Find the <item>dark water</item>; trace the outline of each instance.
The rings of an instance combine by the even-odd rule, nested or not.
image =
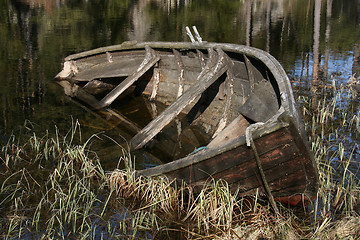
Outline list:
[[[312,96],[313,88],[322,94],[326,94],[326,86],[346,84],[352,75],[359,80],[360,70],[360,0],[294,0],[290,1],[222,0],[173,0],[169,1],[151,0],[134,1],[128,0],[87,1],[57,0],[2,0],[0,6],[0,142],[4,144],[11,133],[21,128],[26,120],[30,121],[39,132],[56,126],[66,132],[77,118],[80,121],[84,137],[103,130],[116,141],[120,138],[119,134],[88,112],[65,97],[61,88],[51,80],[62,67],[63,58],[70,54],[106,45],[118,44],[128,40],[147,41],[189,41],[185,31],[185,26],[196,25],[203,39],[212,42],[225,42],[250,45],[268,51],[278,59],[292,79],[296,96]],[[359,100],[355,98],[353,103],[338,105],[351,116],[359,118]],[[342,132],[343,136],[349,146],[348,152],[359,143],[359,132]],[[107,158],[117,158],[115,152]],[[359,153],[355,152],[354,156],[359,158]]]
[[[89,0],[0,0],[0,145],[4,145],[13,132],[17,133],[25,125],[33,127],[40,135],[48,129],[54,132],[55,126],[65,134],[76,120],[80,121],[83,140],[95,133],[103,132],[109,137],[102,137],[103,141],[99,141],[97,148],[104,149],[103,163],[105,169],[112,170],[117,164],[122,150],[114,143],[121,141],[121,133],[67,98],[60,87],[53,81],[53,77],[62,69],[63,58],[71,54],[107,45],[119,44],[126,40],[149,41],[189,41],[185,31],[185,26],[196,25],[203,39],[212,42],[224,42],[249,45],[268,51],[279,60],[289,75],[302,113],[306,101],[325,98],[325,106],[333,99],[337,99],[338,114],[329,123],[329,129],[320,129],[316,126],[309,126],[309,137],[314,141],[318,135],[329,145],[327,155],[330,159],[333,153],[344,151],[343,158],[352,159],[352,164],[345,170],[359,176],[360,162],[359,94],[349,99],[348,87],[343,91],[334,92],[333,85],[339,89],[351,79],[359,81],[360,69],[360,0],[226,0]],[[344,171],[341,165],[342,157],[336,157],[332,159],[340,179]],[[118,217],[119,211],[114,215],[116,225],[123,217]],[[311,122],[313,116],[305,114],[305,120]],[[144,165],[155,164],[146,161]]]

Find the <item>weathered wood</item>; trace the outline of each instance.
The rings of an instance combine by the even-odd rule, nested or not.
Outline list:
[[[229,142],[245,134],[246,130],[246,128],[250,125],[249,122],[242,116],[240,115],[234,120],[224,129],[207,145],[207,147],[212,148],[216,147],[222,144],[226,144],[226,142]]]
[[[286,165],[280,168],[275,168],[265,171],[270,187],[272,194],[279,197],[282,196],[286,196],[298,194],[303,192],[307,192],[308,187],[302,179],[306,178],[306,175],[304,173],[303,166],[301,163],[303,159],[300,158],[296,160],[297,165]],[[254,175],[244,179],[240,179],[236,182],[232,182],[230,185],[235,192],[240,185],[241,187],[239,193],[241,195],[248,195],[255,192],[260,189],[260,195],[265,195],[262,189],[262,186],[260,176],[256,173],[256,169],[254,169]],[[224,173],[222,175],[224,180],[228,182],[228,179],[236,179],[233,175],[229,176]],[[280,171],[287,176],[286,178],[278,176]],[[234,171],[238,170],[236,167]]]
[[[124,78],[129,76],[135,72],[140,64],[144,61],[144,56],[143,53],[138,55],[130,57],[113,57],[112,63],[106,59],[106,55],[102,56],[102,58],[92,61],[81,63],[85,60],[81,60],[75,61],[78,66],[82,68],[73,78],[74,80],[79,81],[90,81],[95,79],[116,78],[120,78],[118,77]]]
[[[105,91],[110,90],[114,88],[114,85],[105,83],[101,81],[97,80],[93,80],[89,82],[83,87],[84,90],[90,94],[94,95],[99,94]]]
[[[200,50],[197,50],[197,52],[200,64],[203,70],[205,68],[206,64],[205,60],[204,55]]]
[[[213,138],[214,138],[226,127],[230,113],[230,109],[232,101],[233,89],[234,76],[232,68],[234,64],[231,64],[231,65],[227,72],[227,77],[224,82],[220,85],[220,89],[219,92],[221,92],[221,88],[223,92],[224,93],[219,93],[220,96],[224,95],[226,98],[225,106],[223,110],[222,116],[219,122],[216,130],[212,137]],[[222,101],[221,97],[220,98]]]
[[[307,168],[312,169],[312,162],[308,157],[307,151],[302,152],[299,144],[295,141],[292,129],[287,128],[283,128],[273,133],[255,140],[255,144],[260,151],[259,153],[260,157],[266,177],[275,196],[285,196],[288,194],[295,194],[301,192],[313,192],[316,185],[305,183],[302,179],[307,179],[312,177],[314,173],[305,172]],[[261,180],[253,154],[251,150],[245,146],[240,146],[236,148],[209,158],[205,161],[201,161],[191,164],[190,167],[180,168],[175,171],[166,173],[172,179],[176,178],[186,179],[190,184],[197,185],[205,182],[209,179],[222,179],[226,180],[234,192],[239,186],[243,193],[250,193],[257,188],[261,188]]]
[[[142,125],[148,125],[142,129],[132,127],[137,133],[130,143],[133,148],[139,148],[157,136],[146,148],[165,160],[164,156],[174,160],[149,169],[138,171],[137,174],[151,176],[166,175],[171,179],[182,179],[196,187],[211,179],[223,179],[228,182],[231,190],[240,189],[241,194],[254,193],[257,189],[262,190],[262,183],[252,150],[245,145],[245,129],[248,124],[245,120],[253,122],[261,121],[266,123],[262,129],[255,130],[253,134],[256,147],[259,154],[265,177],[270,186],[272,194],[278,199],[294,194],[308,194],[315,197],[318,179],[317,169],[303,133],[303,126],[297,112],[290,84],[285,72],[277,61],[266,52],[246,46],[232,44],[204,43],[200,44],[182,43],[151,42],[149,43],[136,43],[106,47],[67,57],[68,62],[63,71],[57,76],[66,93],[96,107],[99,104],[95,98],[81,89],[79,81],[92,81],[83,89],[89,92],[104,78],[112,78],[105,81],[115,84],[127,77],[126,81],[138,70],[137,66],[145,67],[144,49],[153,48],[161,61],[156,61],[152,79],[139,76],[136,85],[136,89],[148,98],[153,93],[152,98],[160,103],[157,116],[156,111],[152,111],[154,119],[149,123],[143,120]],[[214,51],[217,47],[226,53],[227,64],[220,63],[220,50]],[[193,150],[193,146],[207,148],[189,155]],[[187,114],[185,118],[179,116],[180,112]],[[196,117],[189,120],[190,112]],[[238,117],[241,113],[245,118]],[[110,85],[100,85],[106,88]],[[166,151],[162,152],[165,145]],[[213,140],[209,142],[211,135]]]
[[[255,174],[254,169],[258,172],[257,167],[252,150],[245,145],[243,145],[228,151],[223,151],[219,154],[207,159],[206,161],[201,161],[191,164],[191,167],[184,167],[165,173],[172,178],[179,178],[186,179],[195,182],[208,179],[211,176],[215,176],[215,174],[220,174],[226,171],[232,172],[234,180],[239,177],[246,178]],[[294,153],[299,154],[298,150],[294,144],[291,134],[289,134],[288,130],[283,128],[275,132],[275,134],[267,135],[254,141],[259,150],[260,160],[261,158],[264,170],[274,167],[283,162],[289,161],[288,155],[294,158]],[[237,168],[237,170],[233,172],[233,168]],[[244,172],[238,172],[240,168]],[[259,148],[259,146],[267,146],[263,147]]]
[[[160,57],[156,55],[156,54],[148,45],[146,48],[146,55],[143,62],[142,63],[137,70],[137,71],[127,78],[116,87],[100,101],[100,103],[101,107],[105,107],[110,105],[115,99],[136,81],[146,72],[157,62],[160,60]]]
[[[157,94],[159,89],[160,77],[160,72],[158,68],[154,68],[153,78],[153,80],[154,78],[153,83],[154,81],[151,94],[149,98],[150,101],[153,101],[155,98]]]
[[[180,97],[171,105],[166,109],[155,119],[151,122],[136,135],[132,138],[130,142],[133,149],[137,149],[142,147],[156,135],[160,131],[178,115],[185,107],[193,101],[205,90],[223,74],[224,74],[227,69],[228,65],[227,61],[228,61],[227,57],[221,49],[217,49],[218,55],[218,60],[213,69],[208,69],[205,74],[201,72],[198,81],[192,88],[187,91]]]
[[[76,59],[88,57],[94,55],[100,54],[106,52],[110,52],[119,50],[127,48],[132,46],[136,44],[138,42],[136,41],[126,41],[121,44],[106,47],[102,47],[95,49],[79,53],[67,56],[65,59],[65,61],[76,60]]]
[[[178,50],[173,49],[173,51],[175,58],[177,62],[179,74],[179,79],[178,77],[179,85],[178,90],[177,97],[179,97],[183,94],[184,90],[184,68],[183,63],[181,59],[181,55]]]
[[[250,82],[250,86],[251,92],[254,88],[255,84],[255,79],[253,71],[253,67],[254,68],[250,61],[246,55],[244,55],[245,63],[248,74],[249,82]]]
[[[244,104],[240,107],[240,111],[243,115],[252,120],[256,122],[264,122],[274,115],[279,108],[278,101],[272,87],[270,82],[264,79],[255,85],[255,87],[249,97]]]

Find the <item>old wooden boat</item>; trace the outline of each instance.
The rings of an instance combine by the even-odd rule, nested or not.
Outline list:
[[[304,199],[312,199],[316,194],[318,183],[317,168],[307,142],[302,121],[298,113],[289,79],[282,67],[272,56],[261,50],[236,44],[169,42],[125,42],[124,44],[95,49],[66,57],[63,70],[56,76],[57,82],[63,87],[66,94],[85,103],[95,110],[102,109],[115,116],[119,124],[126,126],[131,130],[128,139],[131,150],[144,149],[150,152],[154,146],[160,146],[165,151],[171,148],[179,149],[171,160],[150,168],[136,171],[138,175],[153,176],[165,175],[172,179],[183,180],[195,186],[201,186],[212,179],[225,179],[233,191],[237,190],[244,195],[258,193],[274,196],[276,200],[296,203]],[[144,124],[138,124],[117,110],[126,96],[145,96],[152,118]],[[189,139],[189,133],[196,137],[199,130],[203,133],[193,149],[183,150],[178,146],[184,138]],[[163,108],[154,110],[153,103],[161,103]],[[161,144],[163,139],[173,141],[165,147]],[[151,154],[156,156],[156,151]]]

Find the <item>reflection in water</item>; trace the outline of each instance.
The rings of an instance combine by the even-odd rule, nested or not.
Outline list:
[[[267,1],[266,18],[266,49],[264,49],[268,52],[270,52],[270,46],[271,30],[271,1]]]
[[[58,8],[59,8],[61,3],[66,1],[64,0],[19,0],[19,2],[21,2],[31,7],[32,8],[44,8],[46,12],[51,13],[53,9]]]
[[[149,41],[189,41],[184,30],[186,26],[196,25],[204,41],[228,42],[253,46],[268,51],[280,61],[294,82],[294,88],[298,95],[313,96],[310,90],[314,83],[322,83],[322,88],[317,85],[317,94],[328,94],[327,87],[332,84],[332,79],[336,79],[336,86],[347,83],[352,75],[356,87],[360,76],[360,0],[290,0],[239,0],[228,1],[218,0],[123,0],[92,1],[86,0],[77,1],[63,0],[12,0],[0,2],[0,143],[4,145],[11,133],[24,124],[25,119],[30,120],[42,133],[55,125],[64,132],[71,128],[71,119],[81,119],[83,139],[101,130],[110,138],[120,142],[119,132],[64,97],[62,90],[51,80],[62,67],[63,58],[70,54],[107,45],[118,44],[126,40]],[[343,135],[343,141],[348,155],[352,154],[353,158],[358,162],[360,152],[352,151],[359,142],[359,129],[348,132],[340,128],[339,133]],[[112,169],[117,164],[121,149],[117,150],[108,142],[103,141],[100,147],[108,158],[103,162],[106,169]],[[341,108],[354,122],[356,116],[360,117],[359,108],[359,96],[350,102],[341,103]],[[352,168],[356,173],[359,163],[354,163]],[[336,116],[333,125],[342,117]],[[154,163],[144,162],[149,165]]]
[[[330,41],[331,20],[332,8],[332,4],[333,0],[329,0],[327,1],[326,14],[326,22],[325,41],[325,54],[324,52],[325,57],[324,70],[324,75],[326,79],[328,76],[328,67],[330,51],[329,41]]]
[[[126,40],[149,41],[189,41],[184,30],[186,26],[196,25],[204,40],[244,44],[264,49],[279,59],[291,76],[309,88],[321,80],[324,85],[336,73],[338,83],[345,83],[352,75],[359,76],[359,44],[360,34],[354,26],[359,26],[360,7],[359,0],[350,0],[356,7],[348,7],[339,0],[327,0],[326,5],[320,0],[312,1],[254,0],[232,1],[175,0],[169,1],[154,0],[134,1],[121,1],[109,0],[102,4],[92,1],[82,1],[78,3],[62,0],[51,1],[41,0],[20,0],[1,3],[0,22],[1,39],[6,39],[2,43],[0,52],[2,93],[1,102],[1,132],[7,135],[27,118],[35,122],[50,121],[60,124],[67,122],[64,116],[87,115],[80,111],[72,112],[74,108],[69,107],[60,90],[49,81],[61,67],[62,58],[69,54],[106,45],[118,44]],[[56,117],[50,120],[48,116],[49,109],[54,109],[56,104]],[[334,49],[352,52],[350,66],[348,54],[339,54]],[[89,126],[97,125],[89,122]]]
[[[353,49],[353,59],[352,72],[352,76],[356,77],[354,78],[359,78],[360,76],[360,45],[359,43],[355,43]]]
[[[150,17],[145,10],[145,8],[153,1],[149,0],[145,0],[143,1],[139,1],[138,4],[134,4],[130,10],[129,13],[129,17],[132,24],[132,30],[128,32],[128,36],[129,40],[135,40],[140,42],[148,40],[146,38],[151,30],[151,19]]]
[[[0,130],[6,134],[9,134],[12,130],[12,119],[9,113],[14,112],[16,113],[18,118],[22,118],[23,120],[31,118],[35,114],[35,110],[33,106],[41,103],[44,96],[44,91],[45,87],[43,82],[44,78],[38,77],[35,71],[37,67],[37,53],[38,47],[37,43],[38,31],[38,25],[32,21],[33,14],[31,8],[27,5],[17,2],[13,2],[13,7],[10,7],[8,23],[17,27],[9,29],[9,37],[10,41],[20,41],[23,46],[14,45],[19,49],[12,49],[9,60],[14,64],[10,65],[7,59],[2,59],[2,63],[7,66],[11,73],[6,74],[7,78],[1,82],[9,81],[7,82],[12,83],[7,90],[7,94],[3,96],[3,112],[7,114],[3,114],[4,129]],[[17,55],[17,59],[12,58],[12,54]],[[19,39],[11,39],[15,37]]]
[[[1,31],[8,43],[2,46],[4,52],[1,59],[3,66],[9,66],[13,75],[1,80],[1,83],[8,82],[16,83],[9,92],[15,92],[17,96],[8,93],[3,97],[2,112],[12,111],[5,102],[15,102],[23,109],[27,109],[20,118],[27,118],[36,109],[31,105],[41,103],[46,89],[44,75],[51,76],[57,73],[63,57],[71,53],[111,44],[118,44],[125,40],[150,41],[189,41],[184,30],[186,25],[196,25],[204,40],[239,43],[254,46],[268,51],[282,62],[285,68],[295,76],[307,80],[311,75],[315,82],[322,76],[326,77],[337,71],[332,48],[339,46],[348,51],[353,51],[353,43],[360,39],[359,31],[351,30],[352,22],[359,24],[360,8],[359,0],[350,1],[356,8],[347,7],[339,0],[326,0],[326,7],[322,7],[322,1],[293,1],[271,0],[267,1],[251,0],[222,2],[218,1],[175,0],[169,1],[154,0],[134,1],[108,1],[102,4],[91,1],[82,1],[76,4],[71,1],[59,0],[19,0],[2,3],[2,9],[6,9],[1,16]],[[352,69],[344,70],[344,80],[351,75]],[[321,39],[322,31],[321,26],[325,26],[325,39]],[[4,126],[15,120],[8,117],[4,122]],[[17,59],[17,62],[8,63],[9,58]],[[338,33],[332,37],[329,29]],[[326,50],[320,49],[323,42]],[[321,15],[326,15],[326,19],[321,19]],[[321,67],[321,57],[325,58]],[[347,61],[345,56],[341,61]],[[348,42],[342,40],[347,38]]]
[[[314,19],[314,40],[313,47],[313,76],[312,74],[313,79],[313,83],[315,83],[316,84],[318,80],[319,66],[319,59],[320,55],[319,55],[320,35],[320,27],[321,7],[321,0],[315,0]]]
[[[8,135],[17,126],[22,124],[25,119],[31,119],[35,122],[52,121],[57,124],[67,123],[66,116],[87,115],[81,111],[71,112],[73,108],[69,107],[60,90],[49,81],[61,67],[62,58],[69,54],[106,45],[118,44],[126,40],[149,41],[189,41],[184,30],[186,26],[196,25],[204,40],[238,43],[256,47],[266,50],[279,59],[291,76],[309,88],[320,80],[325,84],[336,73],[338,83],[345,83],[352,75],[359,76],[358,46],[360,35],[349,22],[359,23],[360,5],[357,0],[351,0],[357,7],[347,7],[339,0],[327,0],[325,5],[321,0],[311,1],[256,0],[228,1],[173,0],[169,1],[154,0],[134,1],[120,1],[110,0],[102,4],[92,1],[82,1],[78,3],[62,0],[16,0],[8,2],[1,3],[0,25],[1,39],[5,39],[6,44],[2,43],[0,56],[1,68],[0,84],[2,84],[1,111],[1,133]],[[349,56],[336,53],[333,47],[340,47],[346,51],[352,51],[351,64],[348,68]],[[56,118],[49,120],[48,109],[54,109],[54,103],[57,107]],[[87,126],[96,126],[90,122]],[[330,34],[336,31],[336,35]]]
[[[153,21],[153,16],[151,12],[154,8],[157,11],[161,10],[164,18],[166,17],[165,21],[169,21],[173,17],[179,14],[180,10],[186,7],[190,4],[190,0],[171,0],[167,1],[155,0],[145,0],[141,1],[134,2],[129,10],[129,21],[131,24],[131,28],[127,30],[127,35],[129,40],[135,40],[139,42],[149,41],[149,37],[155,41],[160,41],[165,39],[161,39],[163,34],[158,34],[166,29],[161,29],[161,25],[157,24],[157,20]],[[179,31],[179,24],[181,24],[181,32],[185,27],[184,23],[176,23],[176,26],[172,29],[168,30],[170,35],[172,30],[172,32]],[[187,40],[184,38],[185,34],[184,33],[182,41]]]
[[[252,24],[252,0],[247,0],[246,3],[246,10],[247,8],[246,15],[246,46],[251,46],[251,42]]]

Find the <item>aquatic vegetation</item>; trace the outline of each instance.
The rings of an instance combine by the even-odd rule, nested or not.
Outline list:
[[[269,202],[258,195],[247,197],[241,197],[235,192],[230,192],[226,182],[210,180],[199,194],[194,194],[194,189],[186,184],[168,180],[164,177],[153,178],[137,177],[134,170],[134,159],[126,151],[119,160],[127,167],[105,173],[98,155],[90,149],[94,141],[100,141],[100,133],[85,140],[82,139],[79,123],[75,122],[70,130],[62,134],[57,130],[53,133],[47,132],[40,137],[30,128],[27,121],[23,134],[10,136],[7,143],[1,149],[0,160],[0,236],[5,239],[59,238],[98,239],[104,238],[119,239],[257,239],[295,239],[304,238],[313,239],[356,238],[360,236],[359,144],[359,110],[359,100],[355,98],[350,86],[334,85],[321,97],[302,96],[298,98],[319,170],[320,187],[316,201],[309,205],[298,208],[293,208],[276,203],[280,213],[274,212]]]
[[[69,236],[90,236],[94,223],[93,219],[101,217],[102,207],[106,207],[100,199],[105,187],[105,174],[95,153],[88,151],[87,146],[92,139],[88,139],[85,143],[78,145],[76,138],[80,139],[79,123],[75,123],[70,131],[64,136],[60,136],[58,130],[51,138],[48,132],[40,138],[32,131],[28,131],[22,137],[28,139],[23,143],[13,135],[7,144],[2,147],[1,162],[0,215],[2,238],[9,238],[16,237],[21,238],[28,236],[30,238],[65,238]]]

